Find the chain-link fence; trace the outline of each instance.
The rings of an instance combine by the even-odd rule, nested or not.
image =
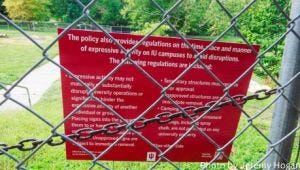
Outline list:
[[[95,0],[90,1],[86,6],[78,0],[75,1],[82,9],[82,15],[72,23],[67,26],[56,38],[46,45],[39,43],[22,28],[0,13],[0,17],[18,31],[40,50],[41,58],[10,87],[0,84],[0,89],[4,90],[3,98],[0,102],[0,106],[9,101],[15,103],[24,110],[26,116],[10,111],[0,111],[4,126],[0,139],[0,151],[1,169],[11,169],[12,165],[19,169],[137,169],[299,169],[299,141],[300,83],[300,35],[300,23],[299,19],[300,4],[299,0],[292,0],[291,15],[287,14],[276,0],[272,1],[273,5],[288,22],[286,31],[281,34],[269,47],[258,53],[238,27],[239,18],[255,4],[256,0],[251,1],[234,16],[221,0],[216,0],[216,5],[226,14],[230,21],[229,26],[202,50],[195,49],[188,39],[177,30],[169,19],[172,13],[180,7],[182,0],[177,0],[170,9],[163,9],[157,1],[151,0],[151,2],[161,14],[161,22],[131,48],[127,49],[123,46],[103,27],[93,20],[89,15],[89,9],[93,7]],[[62,39],[72,28],[76,28],[83,20],[88,20],[96,28],[102,31],[106,37],[116,44],[120,50],[124,52],[124,60],[113,69],[100,81],[92,88],[76,75],[55,60],[48,53],[58,41]],[[52,108],[61,108],[61,105],[51,105],[53,98],[51,92],[44,95],[44,102],[42,106],[30,107],[14,98],[11,93],[19,84],[45,61],[58,68],[83,87],[87,92],[85,99],[71,112],[66,114],[66,118],[61,118],[62,114],[55,113],[57,122],[47,114],[57,110]],[[130,56],[144,42],[162,25],[168,25],[188,48],[194,52],[194,61],[166,86],[163,86],[158,82],[144,69],[137,64]],[[151,84],[160,88],[161,93],[158,99],[132,120],[126,120],[107,103],[93,95],[109,78],[130,62]],[[255,61],[251,66],[232,82],[225,84],[200,58],[212,47],[230,31],[233,31],[248,47],[257,57]],[[221,86],[224,94],[217,99],[198,107],[194,106],[183,107],[168,95],[168,90],[174,86],[184,76],[189,72],[191,68],[199,64],[212,79]],[[234,137],[222,145],[217,142],[209,135],[199,127],[199,123],[207,116],[228,106],[232,106],[238,109],[242,114],[238,130]],[[132,162],[117,162],[101,160],[108,153],[129,133],[134,134],[146,143],[158,153],[158,158],[153,162],[144,163]],[[172,151],[178,143],[187,137],[193,129],[214,147],[216,154],[206,163],[179,163],[168,158],[168,152]],[[96,129],[86,128],[78,129],[74,134],[66,134],[61,131],[64,124],[75,116],[77,112],[87,104],[91,99],[105,108],[119,120]],[[185,119],[189,121],[189,128],[164,150],[155,144],[139,131],[155,124],[162,126],[178,119]],[[277,87],[272,89],[261,89],[246,96],[231,95],[230,90],[246,76],[252,73],[252,70],[257,67],[263,69]],[[270,74],[268,70],[261,62],[269,51],[277,47],[285,39],[285,47],[281,71],[280,80]],[[58,161],[59,157],[64,158],[62,144],[71,143],[85,153],[93,161]],[[113,142],[108,145],[105,150],[97,154],[84,147],[83,142],[98,135],[115,137]],[[157,113],[154,117],[144,118],[145,114],[155,106],[163,98],[168,99],[176,107],[178,111]],[[34,121],[40,122],[38,126],[30,127],[35,122],[27,122],[23,130],[13,131],[21,122],[18,117],[25,119],[29,117],[34,117]],[[233,144],[232,155],[227,155],[224,151]],[[229,162],[225,164],[218,163],[220,157],[224,158]],[[25,137],[21,131],[28,131],[32,136]],[[3,136],[14,136],[13,140],[5,140]],[[269,113],[275,105],[272,117]],[[41,135],[39,131],[47,131],[48,133]],[[59,87],[51,90],[60,91]],[[10,62],[14,62],[12,58]]]
[[[51,22],[31,21],[14,21],[14,23],[20,27],[22,29],[27,31],[46,32],[55,32],[58,28],[65,27],[66,27],[72,23],[58,22]],[[106,31],[111,32],[129,33],[134,31],[137,29],[134,29],[128,26],[116,26],[102,25],[100,26],[106,30]],[[88,23],[79,23],[73,28],[79,29],[90,30],[94,30],[98,28],[93,25],[94,24]],[[0,28],[3,29],[10,30],[14,28],[13,26],[8,23],[4,21],[0,22]]]

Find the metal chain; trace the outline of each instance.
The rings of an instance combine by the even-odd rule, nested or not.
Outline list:
[[[204,106],[199,107],[191,106],[183,108],[186,113],[180,111],[172,113],[170,112],[162,112],[158,114],[154,117],[148,119],[142,118],[138,120],[129,127],[127,124],[122,124],[114,122],[104,125],[101,129],[83,128],[78,130],[73,134],[66,135],[66,137],[76,140],[85,140],[93,138],[96,135],[102,134],[107,136],[114,135],[120,132],[125,129],[130,128],[136,130],[140,130],[146,127],[150,124],[156,123],[161,125],[166,124],[178,118],[187,118],[186,112],[190,117],[194,117],[209,110],[217,101],[217,100],[206,103]],[[223,107],[231,105],[232,106],[243,105],[251,100],[264,100],[268,98],[277,93],[277,88],[273,89],[264,89],[256,91],[254,94],[246,96],[242,95],[236,95],[232,97],[235,100],[227,100],[219,102],[214,108],[208,112],[215,112],[221,110]],[[15,145],[10,146],[6,144],[0,143],[0,149],[5,150],[3,151],[8,151],[13,149],[17,149],[20,151],[28,151],[33,150],[46,140],[40,140],[29,138],[21,141]],[[59,135],[53,135],[50,139],[46,141],[46,144],[50,146],[56,146],[64,144],[66,140]],[[0,150],[0,151],[0,155],[5,154]]]

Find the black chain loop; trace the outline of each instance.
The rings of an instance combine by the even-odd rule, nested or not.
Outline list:
[[[145,126],[146,125],[158,122],[159,120],[159,118],[155,117],[154,118],[146,119],[144,122]]]
[[[98,134],[104,133],[108,130],[106,129],[105,129],[101,128],[103,129],[93,130],[88,133],[93,136],[97,135]]]
[[[220,108],[221,106],[223,109],[223,107],[231,105],[233,102],[230,100],[226,100],[228,101],[224,101],[218,104]]]
[[[276,89],[271,89],[265,92],[267,95],[273,95],[277,93],[277,89],[275,88]]]
[[[19,144],[15,144],[17,145],[10,145],[12,146],[6,145],[6,147],[2,148],[2,149],[6,151],[14,149],[17,149],[23,146]],[[1,154],[4,154],[1,152],[0,150]]]
[[[210,107],[208,106],[203,106],[198,108],[197,108],[193,110],[195,113],[199,114],[199,113],[207,111]]]
[[[265,89],[259,90],[254,93],[258,95],[257,96],[256,99],[259,100],[263,100],[269,98],[271,94],[267,93],[268,90]]]
[[[46,142],[49,146],[54,146],[63,145],[61,144],[65,143],[65,139],[58,135],[54,135],[51,139]],[[60,140],[55,140],[55,138],[58,138]]]
[[[3,148],[8,147],[8,145],[3,143],[0,143],[0,149],[5,150],[5,149]],[[5,153],[0,152],[0,156],[1,155]]]
[[[155,116],[160,119],[157,121],[159,125],[160,124],[164,124],[172,121],[173,120],[169,117],[173,114],[169,112],[165,112],[161,113]]]
[[[39,140],[33,139],[26,139],[24,140],[23,140],[18,143],[19,145],[19,147],[17,149],[21,151],[29,151],[34,149],[39,145],[35,145],[37,144],[33,142],[37,142]],[[32,145],[28,147],[25,146],[28,144]]]
[[[218,111],[222,109],[222,107],[221,107],[217,104],[216,106],[215,104],[218,102],[216,101],[212,101],[207,103],[204,105],[208,107],[213,109],[211,109],[211,113],[212,112]],[[213,108],[211,107],[214,105],[215,105]]]
[[[120,132],[124,129],[125,126],[123,125],[118,124],[120,123],[109,123],[111,124],[106,124],[108,125],[103,126],[103,129],[107,130],[104,132],[106,135],[112,135],[116,134]]]
[[[247,96],[245,96],[243,97],[245,101],[253,100],[258,98],[259,95],[254,93],[254,94]]]
[[[94,130],[91,128],[82,128],[84,129],[80,129],[75,132],[75,133],[77,137],[76,139],[82,140],[89,139],[93,137],[93,134],[90,133]]]
[[[186,113],[178,112],[176,115],[176,113],[169,117],[173,118],[176,118],[182,116],[184,118],[188,118],[188,116],[193,117],[198,114],[198,112],[197,114],[194,110],[197,108],[194,106],[188,106],[190,107],[186,107],[182,109],[189,115],[184,114]]]
[[[145,123],[145,118],[142,118],[138,120],[132,125],[133,130],[134,129],[135,130],[139,130],[144,128],[148,125]]]
[[[232,98],[236,101],[234,102],[231,103],[235,106],[238,105],[244,105],[247,101],[244,97],[244,95],[237,95]]]

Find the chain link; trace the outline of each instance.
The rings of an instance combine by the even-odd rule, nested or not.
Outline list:
[[[223,107],[228,106],[244,105],[251,100],[264,100],[268,98],[277,93],[277,88],[274,89],[264,89],[256,91],[254,94],[246,96],[242,95],[236,95],[231,98],[235,100],[228,100],[222,101],[216,104],[218,100],[212,101],[207,103],[203,106],[199,107],[191,106],[183,108],[184,112],[179,111],[174,113],[168,112],[164,112],[160,113],[153,117],[148,119],[142,118],[136,121],[130,126],[126,124],[122,124],[115,122],[104,125],[101,129],[83,128],[78,130],[73,134],[65,135],[69,138],[76,140],[83,140],[92,139],[96,135],[102,134],[108,136],[114,135],[128,128],[131,128],[135,130],[140,130],[147,127],[150,124],[156,123],[161,125],[162,124],[166,124],[178,118],[182,118],[195,117],[202,114],[207,111],[212,112],[220,111]],[[17,149],[20,151],[28,151],[33,150],[46,140],[39,140],[30,138],[30,139],[21,140],[18,144],[9,146],[9,145],[0,142],[0,149],[7,151]],[[62,135],[54,134],[50,139],[46,141],[46,144],[50,146],[58,146],[63,144],[67,141],[65,140]],[[215,107],[209,110],[215,103]],[[0,155],[5,154],[0,151]]]

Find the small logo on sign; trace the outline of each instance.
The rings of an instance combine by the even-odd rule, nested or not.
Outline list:
[[[147,161],[155,161],[156,157],[156,152],[147,152]]]
[[[216,160],[222,160],[224,157],[223,154],[220,154],[218,152],[215,152],[215,156],[214,157],[218,156]],[[218,155],[219,154],[219,155]]]

